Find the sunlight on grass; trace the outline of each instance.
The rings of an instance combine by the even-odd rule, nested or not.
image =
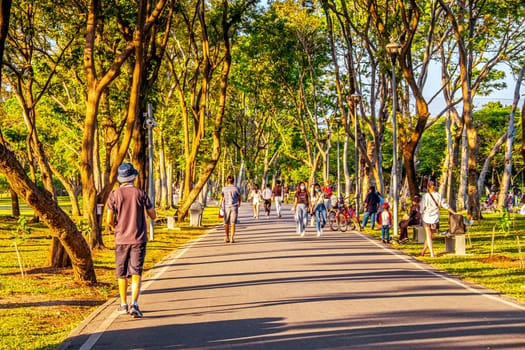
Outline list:
[[[49,349],[53,349],[83,320],[94,310],[109,299],[118,295],[114,273],[114,235],[103,235],[105,249],[93,251],[93,256],[97,277],[97,284],[89,287],[73,282],[71,269],[53,270],[44,268],[51,238],[44,224],[27,224],[30,232],[22,237],[16,235],[17,221],[10,217],[10,202],[6,199],[0,199],[0,275],[0,350]],[[203,214],[203,227],[199,228],[189,227],[187,222],[180,225],[180,230],[168,230],[161,219],[156,223],[155,240],[148,243],[145,265],[145,275],[160,261],[180,246],[200,236],[219,223],[217,216],[218,208],[208,207]],[[16,239],[26,277],[22,278],[14,245]],[[22,214],[31,220],[33,214],[28,208],[21,203]],[[159,211],[159,218],[167,214]]]
[[[511,214],[511,232],[497,232],[494,247],[494,256],[490,257],[493,226],[497,226],[499,231],[498,223],[501,213],[484,213],[484,220],[475,223],[468,231],[473,246],[467,245],[466,256],[457,256],[445,252],[445,239],[438,235],[434,235],[434,249],[437,254],[437,258],[430,258],[428,254],[424,257],[419,256],[423,245],[412,242],[404,245],[393,245],[394,248],[401,250],[412,255],[416,258],[444,271],[459,277],[467,281],[483,285],[496,291],[525,302],[525,271],[520,266],[520,260],[515,235],[521,235],[525,228],[525,217],[518,214]],[[440,221],[440,232],[448,229],[446,215],[443,211]],[[377,238],[380,238],[380,231],[365,231]],[[525,250],[525,246],[521,249]]]

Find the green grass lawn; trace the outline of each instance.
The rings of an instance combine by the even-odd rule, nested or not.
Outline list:
[[[393,244],[394,248],[399,249],[413,255],[418,259],[470,282],[480,284],[517,299],[525,303],[525,270],[522,265],[523,256],[519,252],[517,236],[521,243],[525,245],[522,234],[525,228],[525,216],[517,214],[510,214],[510,229],[506,232],[500,232],[500,223],[501,213],[483,213],[483,220],[476,222],[468,229],[471,245],[467,241],[466,256],[456,256],[452,253],[445,253],[445,238],[434,234],[434,249],[437,255],[434,259],[430,257],[428,251],[425,257],[419,257],[423,245],[413,242],[401,245]],[[440,231],[446,231],[448,227],[446,213],[442,212],[440,223]],[[365,232],[370,234],[379,239],[381,234],[379,230],[371,231],[368,227]],[[494,252],[491,256],[492,237],[494,225],[496,229],[494,244]],[[413,231],[409,228],[409,238]],[[525,246],[520,249],[525,251]]]
[[[74,282],[71,269],[53,270],[44,268],[51,237],[43,224],[27,224],[30,233],[24,235],[16,234],[16,230],[19,225],[16,219],[10,218],[11,211],[9,199],[0,199],[0,349],[53,349],[84,319],[94,310],[109,299],[118,295],[114,273],[114,242],[113,235],[104,235],[103,239],[106,249],[93,251],[93,256],[97,277],[97,285],[87,286]],[[188,223],[180,224],[180,230],[167,230],[165,221],[158,221],[155,228],[155,240],[148,243],[145,266],[146,274],[157,263],[178,247],[200,236],[218,223],[218,208],[206,208],[203,217],[203,228],[189,227]],[[15,239],[19,250],[25,276],[22,277],[14,244]],[[29,207],[21,206],[21,214],[29,220],[33,214]],[[60,200],[61,206],[68,211],[68,202]]]

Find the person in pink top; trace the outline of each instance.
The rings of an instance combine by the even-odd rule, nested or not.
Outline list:
[[[107,205],[107,224],[114,229],[115,239],[116,274],[118,281],[120,304],[118,311],[121,315],[129,313],[134,319],[143,317],[138,305],[138,298],[140,293],[141,279],[146,250],[147,238],[147,230],[146,215],[153,219],[156,219],[156,212],[152,202],[144,191],[134,186],[134,181],[139,172],[130,163],[124,163],[118,167],[118,180],[120,187],[110,193]],[[131,306],[128,307],[127,296],[128,278],[131,278]]]

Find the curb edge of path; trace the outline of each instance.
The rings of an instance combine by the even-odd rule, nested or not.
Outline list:
[[[416,257],[396,248],[388,248],[382,245],[371,235],[360,232],[356,232],[357,234],[370,241],[375,245],[387,250],[391,254],[425,272],[455,284],[471,292],[522,311],[525,311],[525,303],[513,297],[494,290],[488,287],[473,282],[467,281],[451,273],[439,269],[424,261],[419,260]]]
[[[54,350],[68,350],[72,349],[89,350],[95,345],[97,341],[109,326],[119,315],[112,306],[118,302],[119,296],[114,296],[101,305],[90,314],[76,327],[70,332],[67,336]],[[156,271],[159,266],[165,265],[178,259],[189,249],[217,229],[217,226],[206,231],[200,236],[190,241],[175,249],[151,268],[146,275],[147,281],[142,284],[141,291],[147,290],[151,283],[159,277],[168,267],[163,267]]]

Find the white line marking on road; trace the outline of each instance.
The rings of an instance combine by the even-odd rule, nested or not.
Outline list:
[[[441,271],[440,273],[430,270],[425,267],[423,262],[418,261],[416,262],[414,261],[406,255],[398,253],[398,252],[387,248],[374,239],[368,236],[358,233],[362,237],[370,241],[379,247],[414,266],[421,270],[426,272],[430,274],[453,283],[473,293],[483,296],[487,298],[504,304],[520,310],[525,311],[525,306],[506,300],[500,297],[491,295],[479,290],[473,288],[460,281],[446,276]]]
[[[152,278],[142,285],[141,290],[147,290],[148,287],[164,273],[170,268],[173,263],[185,254],[188,250],[207,236],[214,230],[210,230],[197,239],[191,242],[176,250],[177,254],[173,257],[168,257],[164,260],[160,262],[166,265],[158,271]],[[100,325],[94,333],[90,335],[80,348],[79,350],[91,350],[100,338],[113,322],[119,315],[119,314],[115,312],[110,314]]]

